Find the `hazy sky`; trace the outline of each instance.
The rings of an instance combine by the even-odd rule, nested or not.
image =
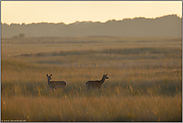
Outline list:
[[[11,23],[16,23],[49,22],[53,22],[55,23],[62,22],[66,24],[75,22],[76,21],[99,21],[104,22],[110,19],[121,20],[124,18],[129,18],[140,17],[153,18],[165,15],[172,14],[176,14],[180,17],[182,17],[182,1],[1,1],[1,22],[4,23],[10,24]]]

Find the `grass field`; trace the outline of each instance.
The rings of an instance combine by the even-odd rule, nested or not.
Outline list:
[[[61,38],[57,37],[43,37],[41,38],[32,38],[2,39],[1,46],[2,50],[1,65],[1,121],[49,121],[182,121],[182,43],[181,38],[171,37],[164,38],[160,37],[133,38],[127,37],[65,37]],[[95,89],[87,91],[86,82],[89,80],[100,80],[104,74],[108,74],[109,79],[104,82],[101,90]],[[46,74],[53,74],[52,80],[62,80],[67,82],[66,89],[51,89],[48,85]]]

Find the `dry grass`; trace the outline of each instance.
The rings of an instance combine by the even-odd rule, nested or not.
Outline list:
[[[181,105],[182,104],[181,95],[178,95],[173,97],[159,96],[139,96],[131,97],[112,96],[108,97],[98,96],[91,97],[81,96],[69,98],[65,97],[63,98],[43,97],[45,96],[37,97],[33,97],[15,96],[11,98],[3,97],[2,100],[2,119],[24,119],[27,121],[181,121],[182,112]]]
[[[18,40],[8,39],[2,41],[2,71],[1,94],[1,108],[2,112],[1,119],[5,120],[48,121],[182,121],[182,67],[181,63],[182,57],[181,39],[177,38],[139,38],[101,37],[77,37],[73,38],[26,38]],[[101,91],[95,89],[87,92],[85,83],[89,80],[97,80],[101,79],[103,74],[108,74],[109,78],[103,85]],[[52,80],[65,80],[68,84],[65,90],[61,89],[53,90],[47,84],[47,79],[46,74],[53,74]]]

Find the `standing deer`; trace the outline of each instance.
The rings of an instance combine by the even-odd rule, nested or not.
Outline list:
[[[105,76],[104,74],[101,80],[91,81],[86,82],[86,84],[89,90],[89,88],[94,88],[96,87],[97,89],[97,87],[100,88],[104,82],[106,78],[107,79],[110,79],[107,77],[107,73]]]
[[[49,77],[48,74],[45,75],[48,77],[48,85],[52,88],[56,89],[57,88],[65,88],[67,83],[64,81],[50,81],[51,79],[52,73]]]

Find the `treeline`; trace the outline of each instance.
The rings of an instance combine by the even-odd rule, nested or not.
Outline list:
[[[3,25],[1,22],[2,30],[2,38],[23,37],[53,37],[74,36],[120,36],[141,37],[148,37],[148,36],[152,37],[156,36],[160,37],[164,37],[168,36],[173,37],[180,37],[181,35],[182,23],[182,18],[178,17],[177,15],[173,14],[155,18],[148,18],[140,17],[131,19],[115,20],[109,20],[104,23],[98,22],[85,21],[81,22],[75,21],[77,22],[73,23],[67,25],[61,22],[59,23],[51,23],[43,22],[39,23],[23,24],[25,23],[19,24],[11,24],[9,25],[4,23]],[[20,34],[24,34],[22,35],[20,37]]]

